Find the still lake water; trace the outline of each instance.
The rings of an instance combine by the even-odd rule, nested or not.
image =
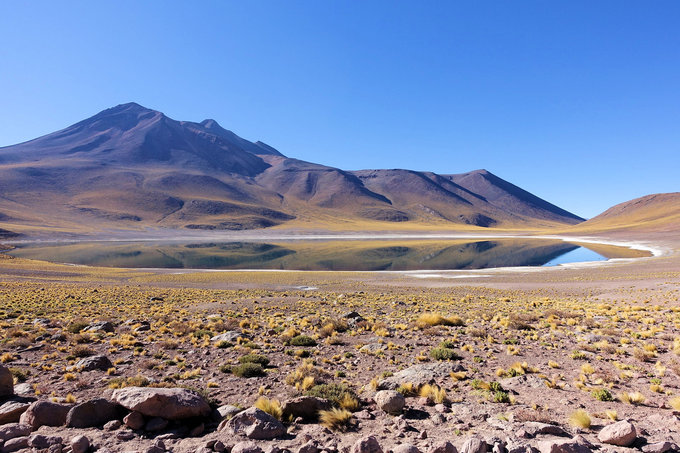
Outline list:
[[[417,239],[381,240],[322,240],[250,242],[87,242],[50,244],[44,243],[20,244],[8,253],[14,256],[63,263],[108,267],[143,268],[320,270],[325,271],[385,271],[479,269],[514,266],[553,266],[566,263],[593,261],[635,256],[649,256],[646,252],[634,252],[624,247],[582,245],[547,239],[429,240]]]

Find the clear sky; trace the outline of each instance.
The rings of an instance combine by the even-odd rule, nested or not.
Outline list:
[[[193,2],[153,1],[32,1],[0,0],[0,147],[55,131],[117,104],[134,101],[179,120],[213,119],[247,139],[264,141],[289,156],[346,169],[403,168],[454,174],[482,167],[578,215],[590,217],[619,202],[650,193],[680,191],[680,1],[459,1],[221,0]]]

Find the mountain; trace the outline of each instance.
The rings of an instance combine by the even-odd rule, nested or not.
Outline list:
[[[245,140],[211,119],[199,122],[177,121],[133,102],[108,109],[62,130],[20,144],[0,148],[0,221],[11,230],[30,230],[45,227],[65,232],[157,228],[227,230],[269,227],[282,224],[296,228],[323,227],[388,229],[396,226],[479,227],[539,227],[577,224],[582,219],[535,196],[484,170],[455,175],[444,175],[406,170],[374,170],[348,171],[287,157],[266,143]]]
[[[664,193],[648,195],[615,205],[599,215],[570,229],[576,231],[593,232],[618,230],[656,232],[668,232],[677,233],[680,229],[680,192]]]

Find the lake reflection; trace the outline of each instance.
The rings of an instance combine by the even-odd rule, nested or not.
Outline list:
[[[436,270],[477,269],[514,266],[539,266],[556,263],[600,260],[616,257],[616,248],[609,247],[605,256],[578,245],[555,240],[520,240],[510,239],[488,240],[415,240],[357,240],[250,242],[220,242],[166,243],[139,242],[133,243],[99,242],[64,244],[34,244],[24,245],[10,252],[13,256],[57,262],[109,267],[146,268],[242,269],[321,270],[325,271]],[[622,256],[630,256],[630,250],[622,249]]]

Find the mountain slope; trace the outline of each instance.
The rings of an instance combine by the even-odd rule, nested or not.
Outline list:
[[[618,230],[630,230],[656,232],[680,232],[680,192],[648,195],[613,206],[601,214],[583,223],[572,228],[575,231],[592,232]]]
[[[62,130],[21,144],[0,148],[0,221],[12,231],[45,226],[67,231],[162,228],[185,229],[238,229],[259,228],[285,224],[301,227],[339,225],[343,228],[390,228],[394,225],[434,225],[438,227],[540,227],[558,224],[574,224],[581,219],[483,170],[459,175],[444,175],[406,170],[366,170],[352,172],[286,157],[275,149],[259,141],[250,142],[223,128],[212,119],[199,122],[177,121],[133,102],[108,109]]]

